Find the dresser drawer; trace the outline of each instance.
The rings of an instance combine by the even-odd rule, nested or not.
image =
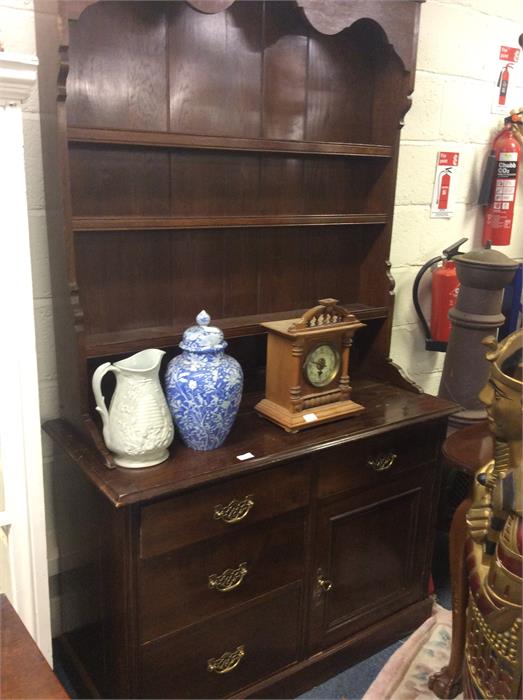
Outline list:
[[[225,697],[290,664],[297,659],[301,590],[298,582],[265,597],[261,602],[249,606],[245,606],[231,614],[217,616],[206,622],[145,645],[141,647],[142,683],[140,698],[220,698]]]
[[[429,462],[437,457],[441,438],[441,424],[429,424],[401,430],[397,430],[325,451],[321,456],[321,464],[319,469],[318,492],[319,497],[326,497],[341,493],[347,493],[380,484],[419,464]]]
[[[159,502],[144,506],[141,511],[140,556],[144,558],[155,556],[198,541],[232,532],[236,532],[249,525],[309,504],[310,471],[306,464],[300,461],[271,470],[229,480],[203,490],[194,491]]]
[[[208,616],[223,612],[260,595],[302,578],[304,574],[305,511],[301,510],[241,530],[236,533],[198,543],[161,556],[144,560],[140,562],[138,584],[141,640],[147,641],[197,622]]]

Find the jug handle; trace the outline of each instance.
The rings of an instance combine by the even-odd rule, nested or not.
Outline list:
[[[95,371],[92,378],[92,387],[96,402],[96,411],[100,413],[102,419],[104,431],[109,431],[109,415],[104,396],[102,392],[101,383],[104,376],[110,371],[116,371],[116,368],[113,367],[109,361],[99,366]]]

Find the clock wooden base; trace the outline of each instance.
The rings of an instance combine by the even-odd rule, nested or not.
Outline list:
[[[265,398],[255,405],[255,410],[261,415],[282,427],[287,431],[293,433],[325,423],[341,419],[354,414],[364,411],[364,407],[351,400],[348,400],[317,407],[305,409],[299,412],[292,412],[268,399]]]

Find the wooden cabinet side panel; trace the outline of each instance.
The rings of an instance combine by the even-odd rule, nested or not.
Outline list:
[[[102,532],[101,573],[103,590],[102,619],[103,628],[105,693],[110,697],[120,698],[135,697],[136,677],[137,630],[136,577],[137,515],[133,507],[116,509],[104,502],[104,512],[103,520],[105,526]]]
[[[132,533],[134,517],[133,507],[118,509],[111,505],[102,493],[97,493],[93,503],[92,515],[94,526],[91,530],[92,541],[88,545],[91,552],[91,562],[83,566],[82,585],[92,590],[89,596],[92,607],[87,620],[62,635],[61,642],[65,667],[70,669],[73,678],[78,678],[88,697],[130,698],[135,696],[136,676],[136,627],[137,608],[135,601],[134,547],[133,542],[138,538]]]

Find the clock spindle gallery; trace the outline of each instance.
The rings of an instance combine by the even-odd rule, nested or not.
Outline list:
[[[410,632],[431,613],[428,587],[439,478],[439,451],[453,403],[424,394],[388,359],[394,296],[388,261],[400,127],[413,91],[419,4],[408,0],[281,0],[82,1],[61,3],[58,109],[66,239],[52,241],[53,280],[62,279],[72,302],[71,322],[58,326],[57,345],[62,351],[64,418],[44,424],[84,480],[61,523],[57,541],[80,542],[81,552],[61,552],[79,586],[68,599],[80,601],[64,626],[63,648],[93,697],[155,698],[292,697]],[[144,468],[118,466],[105,443],[91,388],[92,375],[102,365],[139,371],[132,356],[158,358],[160,381],[175,356],[192,371],[191,352],[202,352],[211,364],[225,346],[243,374],[243,399],[230,433],[217,449],[191,449],[178,428],[165,460]],[[96,376],[109,407],[115,381],[101,369]],[[232,400],[225,391],[199,404],[225,406]],[[172,372],[174,409],[181,374]],[[184,396],[199,383],[184,385]]]

